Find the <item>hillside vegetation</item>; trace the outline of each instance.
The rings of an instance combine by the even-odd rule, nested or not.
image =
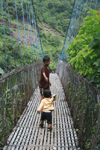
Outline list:
[[[68,0],[67,2],[64,0],[60,1],[52,0],[54,1],[46,0],[33,0],[34,4],[34,8],[38,27],[41,40],[42,47],[43,49],[44,55],[47,54],[50,56],[51,60],[50,68],[55,71],[59,56],[61,53],[66,35],[73,7],[74,1],[75,0]],[[18,35],[17,24],[15,6],[15,1],[11,0],[8,0],[8,10],[7,9],[7,5],[5,0],[1,0],[3,1],[3,13],[5,28],[5,35],[6,43],[5,45],[3,24],[2,15],[2,11],[0,7],[0,50],[1,48],[0,55],[0,67],[6,72],[15,68],[15,64],[17,67],[21,67],[22,61],[24,66],[24,64],[29,64],[35,61],[37,59],[31,54],[32,49],[30,46],[29,37],[28,39],[29,31],[27,19],[28,15],[26,9],[26,4],[28,4],[28,1],[24,0],[23,1],[24,13],[25,21],[26,37],[28,45],[28,51],[30,52],[27,52],[25,42],[23,21],[21,1],[17,0],[16,0],[17,8],[19,31],[21,42],[22,59],[21,60],[20,52],[20,48],[18,42]],[[9,9],[10,21],[11,25],[9,29],[9,22],[8,11]],[[12,40],[10,34],[10,29],[11,27],[11,30]],[[30,8],[30,12],[31,14],[31,10]],[[33,43],[34,49],[35,47]],[[37,53],[33,54],[36,55],[36,54]],[[30,0],[29,3],[30,5]]]
[[[67,30],[69,23],[72,12],[74,1],[75,0],[66,0],[68,1],[62,0],[51,0],[53,1],[49,0],[34,0],[34,5],[37,18],[37,21],[40,22],[44,22],[48,24],[62,33],[63,36],[65,36],[67,32]]]

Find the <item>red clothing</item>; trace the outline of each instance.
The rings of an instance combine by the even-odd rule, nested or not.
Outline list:
[[[41,78],[39,83],[39,87],[43,88],[47,88],[49,85],[49,78],[50,68],[45,66],[45,64],[41,69]],[[48,81],[46,81],[43,75],[43,71],[48,79]]]

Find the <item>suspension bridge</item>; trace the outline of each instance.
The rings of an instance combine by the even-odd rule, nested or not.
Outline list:
[[[38,84],[40,77],[40,70],[43,64],[42,61],[44,55],[39,34],[33,2],[34,1],[28,0],[26,4],[21,0],[19,3],[22,14],[18,16],[17,0],[14,0],[14,10],[16,21],[15,25],[11,23],[10,4],[10,0],[1,0],[1,9],[2,21],[0,21],[0,25],[3,31],[5,45],[4,46],[5,58],[4,62],[7,73],[0,77],[0,83],[0,144],[0,148],[6,150],[75,150],[80,149],[99,150],[100,146],[100,95],[100,91],[92,85],[87,80],[83,78],[78,74],[74,75],[74,71],[69,65],[67,61],[66,50],[71,43],[78,33],[80,27],[80,23],[87,14],[87,11],[91,8],[96,10],[100,2],[96,0],[75,0],[71,17],[64,44],[57,67],[55,73],[50,73],[50,80],[52,84],[50,88],[52,93],[57,95],[57,99],[54,103],[55,110],[53,114],[52,122],[53,120],[52,128],[52,132],[47,132],[47,123],[45,122],[43,129],[39,128],[40,118],[40,114],[37,114],[37,109],[39,105],[40,101],[40,96]],[[12,67],[9,56],[7,44],[7,35],[9,36],[10,46],[12,53],[13,61],[16,66]],[[17,41],[17,45],[19,52],[19,56],[17,55],[16,48],[14,45],[13,32],[13,28],[17,28],[16,29],[18,33],[15,37]],[[24,30],[23,38],[20,34],[20,29]],[[4,11],[8,12],[7,13],[8,17],[6,20]],[[25,52],[23,50],[23,42],[25,46]],[[33,57],[33,61],[30,61],[31,56]],[[20,20],[22,20],[22,25],[20,25]],[[19,62],[15,62],[18,57]],[[12,71],[8,72],[10,68]],[[78,23],[77,18],[79,21]]]

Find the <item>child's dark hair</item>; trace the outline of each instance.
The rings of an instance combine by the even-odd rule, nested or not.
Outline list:
[[[43,62],[50,60],[50,57],[47,55],[45,55],[43,59]]]
[[[51,95],[51,91],[49,90],[44,90],[44,97],[49,98]]]

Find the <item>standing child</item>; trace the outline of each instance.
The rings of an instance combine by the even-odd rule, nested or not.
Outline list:
[[[49,86],[51,86],[51,84],[49,80],[49,76],[50,70],[49,66],[50,62],[50,57],[46,55],[45,55],[43,59],[44,66],[41,68],[41,76],[39,84],[40,92],[41,96],[40,103],[41,101],[44,97],[44,90],[46,90],[50,88]]]
[[[43,127],[44,120],[47,120],[48,126],[48,131],[51,131],[52,129],[52,111],[54,111],[53,101],[56,100],[56,96],[55,94],[52,98],[51,93],[51,91],[49,90],[45,90],[44,93],[44,97],[45,97],[41,102],[39,106],[37,111],[38,111],[39,114],[41,110],[42,114],[41,112],[41,120],[40,127]]]

